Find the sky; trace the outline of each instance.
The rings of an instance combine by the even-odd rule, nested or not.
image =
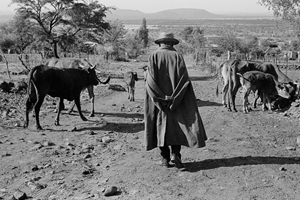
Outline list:
[[[112,6],[116,7],[120,9],[125,9],[138,10],[145,13],[153,13],[169,9],[184,8],[192,8],[203,9],[214,14],[218,14],[237,13],[235,14],[244,13],[250,14],[261,13],[267,13],[271,14],[271,12],[265,7],[258,4],[258,0],[98,0],[98,2],[106,6]],[[3,12],[8,12],[6,11],[14,12],[16,5],[9,6],[12,0],[0,0],[0,11]]]

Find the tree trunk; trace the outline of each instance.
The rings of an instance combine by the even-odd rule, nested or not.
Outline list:
[[[57,48],[57,42],[55,41],[53,41],[53,53],[55,58],[59,58]]]

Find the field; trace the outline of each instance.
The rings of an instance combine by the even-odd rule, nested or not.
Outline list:
[[[143,74],[140,68],[147,63],[141,62],[131,62],[121,63],[111,62],[102,65],[101,74],[109,74],[113,77],[109,85],[100,85],[96,87],[95,110],[97,116],[88,118],[87,122],[82,121],[76,112],[70,115],[63,112],[61,116],[61,126],[54,126],[54,100],[48,97],[42,106],[40,120],[44,131],[36,131],[34,118],[30,116],[30,124],[28,130],[23,127],[26,94],[0,93],[1,98],[0,113],[0,199],[13,199],[12,196],[19,197],[26,194],[27,199],[56,200],[110,199],[143,200],[171,200],[175,199],[190,200],[295,200],[300,199],[300,179],[299,136],[298,104],[294,103],[290,109],[284,112],[276,111],[261,111],[259,107],[248,114],[242,113],[241,93],[239,91],[236,102],[239,113],[229,112],[221,105],[221,97],[215,96],[216,81],[212,74],[202,66],[195,67],[192,63],[187,63],[188,69],[196,95],[199,110],[209,138],[204,149],[183,148],[182,155],[186,170],[182,171],[175,168],[165,168],[157,164],[160,158],[158,149],[146,152],[143,146],[143,109],[144,87]],[[121,77],[126,70],[137,70],[140,79],[136,84],[136,102],[129,102],[126,92],[115,89],[125,85]],[[83,92],[81,100],[84,116],[88,116],[90,106],[87,97],[87,93]],[[117,192],[109,197],[104,197],[104,191],[113,186],[117,187]],[[300,72],[295,70],[287,70],[287,75],[294,79],[299,79]],[[1,65],[1,78],[7,78],[4,65]],[[19,75],[12,75],[13,81],[24,77]],[[19,72],[17,67],[10,70]],[[66,103],[67,108],[71,104]]]

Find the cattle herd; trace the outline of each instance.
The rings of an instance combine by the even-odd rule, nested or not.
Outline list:
[[[59,116],[64,107],[63,99],[75,102],[66,113],[71,113],[75,104],[82,120],[87,120],[83,115],[81,111],[80,100],[80,95],[81,91],[87,88],[91,103],[91,108],[90,117],[94,117],[94,97],[93,86],[99,85],[97,83],[106,84],[110,82],[110,76],[104,81],[100,81],[97,75],[97,65],[94,66],[86,60],[65,58],[60,59],[56,58],[51,58],[44,64],[35,67],[29,72],[28,95],[26,103],[26,119],[24,127],[28,127],[29,119],[29,112],[34,108],[37,129],[42,129],[39,120],[39,116],[40,108],[46,95],[59,98],[59,102],[56,109],[57,113],[54,124],[59,126]],[[219,92],[218,85],[223,78],[222,103],[230,111],[237,111],[235,104],[235,100],[238,89],[242,87],[244,91],[243,98],[243,112],[248,113],[251,109],[248,98],[249,95],[252,91],[256,96],[253,105],[255,109],[258,98],[262,100],[262,110],[273,110],[276,106],[280,108],[281,104],[289,104],[299,97],[299,83],[291,79],[281,72],[279,68],[270,63],[261,62],[236,59],[231,59],[224,62],[217,67],[218,77],[218,81],[216,91],[217,96]],[[124,72],[124,79],[127,88],[129,101],[134,101],[135,83],[138,80],[137,73],[133,71]],[[142,68],[144,71],[144,77],[146,74],[147,66]]]
[[[236,59],[232,59],[224,62],[217,68],[218,74],[218,82],[216,90],[217,96],[219,92],[218,87],[221,77],[224,83],[222,91],[222,103],[226,108],[227,106],[229,111],[232,111],[232,109],[237,112],[235,105],[235,100],[238,89],[242,86],[244,91],[243,100],[243,111],[246,113],[252,109],[249,106],[248,97],[251,91],[257,95],[253,106],[256,107],[256,102],[259,97],[262,101],[262,110],[266,110],[266,102],[268,105],[268,109],[270,110],[274,109],[274,105],[278,104],[280,102],[286,102],[290,103],[296,99],[299,95],[299,83],[297,83],[281,72],[279,68],[270,63],[263,62],[257,61],[252,61]],[[273,107],[270,105],[273,101]],[[285,101],[281,100],[285,98]]]

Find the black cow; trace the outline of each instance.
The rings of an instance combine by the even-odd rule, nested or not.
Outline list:
[[[135,101],[134,95],[135,89],[135,81],[138,81],[137,73],[135,72],[129,71],[124,74],[124,80],[126,83],[128,94],[128,99],[130,99],[130,101]]]
[[[96,85],[99,83],[94,66],[86,69],[75,69],[73,68],[63,69],[41,65],[35,67],[31,70],[29,74],[28,93],[28,97],[26,103],[26,122],[24,125],[25,128],[28,127],[29,119],[29,112],[34,108],[35,112],[36,124],[37,129],[43,129],[40,125],[39,118],[39,111],[44,99],[47,94],[53,97],[60,97],[59,107],[55,121],[55,125],[59,125],[59,116],[63,106],[63,100],[66,99],[70,101],[74,100],[78,110],[80,116],[83,121],[87,120],[83,115],[81,111],[80,100],[80,94],[82,90],[88,86],[92,85]]]
[[[96,67],[96,65],[94,66],[89,63],[86,59],[70,58],[51,58],[44,64],[51,67],[64,68],[74,68],[76,69],[81,68]],[[94,107],[94,96],[95,98],[94,92],[93,85],[91,85],[86,87],[88,92],[91,104],[91,111],[89,116],[92,117],[94,117],[94,112],[95,114]],[[69,110],[66,112],[69,114],[72,112],[75,105],[75,103],[73,103]],[[101,84],[105,84],[109,83],[110,79],[110,76],[103,82],[99,80]],[[56,112],[57,112],[59,104],[57,104]]]

